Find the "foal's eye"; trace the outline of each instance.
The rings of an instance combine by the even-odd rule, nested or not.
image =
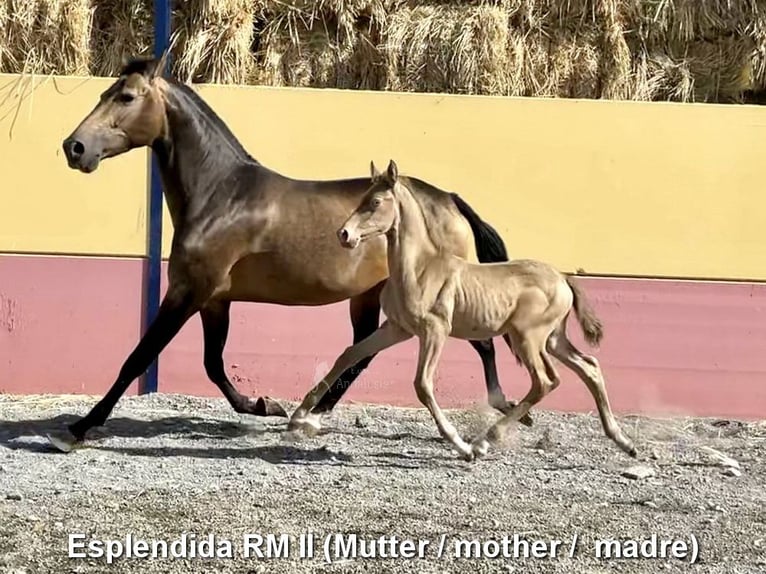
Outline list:
[[[380,206],[382,202],[381,198],[377,197],[373,199],[372,203],[372,207],[375,208],[379,207]]]
[[[118,101],[121,103],[128,104],[132,102],[135,98],[136,97],[132,94],[128,93],[121,93],[118,97]]]

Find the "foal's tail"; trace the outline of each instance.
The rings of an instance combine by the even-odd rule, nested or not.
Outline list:
[[[498,233],[492,226],[481,219],[471,206],[455,193],[450,194],[458,210],[468,222],[473,232],[478,260],[482,263],[499,262],[508,261],[509,259],[504,242]]]
[[[585,336],[587,343],[594,347],[598,346],[603,336],[603,325],[588,302],[584,292],[579,284],[570,276],[566,276],[566,281],[573,294],[573,304],[576,316]]]

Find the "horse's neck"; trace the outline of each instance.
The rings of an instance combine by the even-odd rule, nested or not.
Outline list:
[[[234,136],[222,132],[227,128],[215,124],[210,117],[201,110],[195,100],[180,87],[174,86],[167,92],[168,139],[153,146],[158,158],[164,186],[165,196],[173,222],[176,227],[186,214],[203,209],[210,193],[215,189],[217,182],[231,174],[237,166],[250,159],[240,146],[231,144]]]
[[[388,247],[387,251],[389,271],[390,275],[406,293],[417,293],[419,289],[418,284],[418,278],[429,258],[436,255],[437,250],[429,235],[427,226],[426,215],[410,190],[401,185],[395,192],[398,202],[399,217],[397,224],[387,235]]]

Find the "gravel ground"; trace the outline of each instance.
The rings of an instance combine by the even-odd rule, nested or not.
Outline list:
[[[111,572],[159,573],[202,572],[274,573],[301,572],[531,572],[589,573],[614,572],[701,572],[732,574],[766,572],[766,424],[706,419],[652,419],[625,417],[620,420],[639,448],[639,461],[631,460],[602,435],[598,417],[536,411],[534,428],[521,428],[508,442],[477,463],[462,462],[440,439],[427,411],[343,404],[326,422],[326,432],[317,437],[297,439],[284,435],[285,421],[236,415],[223,400],[169,395],[124,398],[105,427],[97,430],[88,446],[66,454],[53,452],[43,437],[86,412],[94,398],[65,396],[0,396],[0,572],[26,573]],[[183,534],[198,543],[212,535],[222,555],[218,558],[118,557],[109,565],[104,557],[69,558],[69,535],[83,533],[85,543],[113,540],[114,554],[129,534],[136,540],[174,542]],[[323,548],[327,535],[356,533],[358,554],[364,541],[389,537],[382,550],[404,554],[394,558],[342,558],[327,564]],[[243,557],[247,535],[287,535],[289,557]],[[677,540],[676,551],[698,544],[698,558],[640,558],[641,542],[649,553],[652,534],[659,540]],[[448,412],[467,438],[495,415],[480,409]],[[618,539],[627,556],[638,544],[639,558],[596,558],[596,540]],[[457,543],[478,540],[483,557],[455,558]],[[300,558],[300,536],[312,530],[316,548],[313,558]],[[621,473],[637,463],[654,470],[654,476],[631,480]],[[721,462],[719,451],[738,461],[741,476]],[[406,556],[422,541],[423,558]],[[539,556],[524,558],[525,540],[530,546]],[[390,544],[391,537],[412,541],[412,546]],[[550,557],[551,541],[560,541],[555,557]],[[229,540],[233,558],[225,557]],[[350,547],[350,535],[339,540]],[[576,534],[574,557],[569,555]]]

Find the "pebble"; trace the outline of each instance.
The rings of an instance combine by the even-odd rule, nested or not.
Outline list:
[[[23,495],[19,493],[9,493],[5,496],[7,500],[16,501],[22,501],[23,499]]]
[[[724,471],[725,475],[734,477],[738,477],[742,476],[742,472],[737,468],[731,467],[727,467]]]
[[[356,416],[355,421],[354,423],[357,428],[366,428],[369,424],[366,418],[364,418],[360,416]]]
[[[622,471],[622,475],[628,478],[636,480],[651,477],[657,475],[654,469],[650,467],[642,465],[636,465],[626,469]]]

